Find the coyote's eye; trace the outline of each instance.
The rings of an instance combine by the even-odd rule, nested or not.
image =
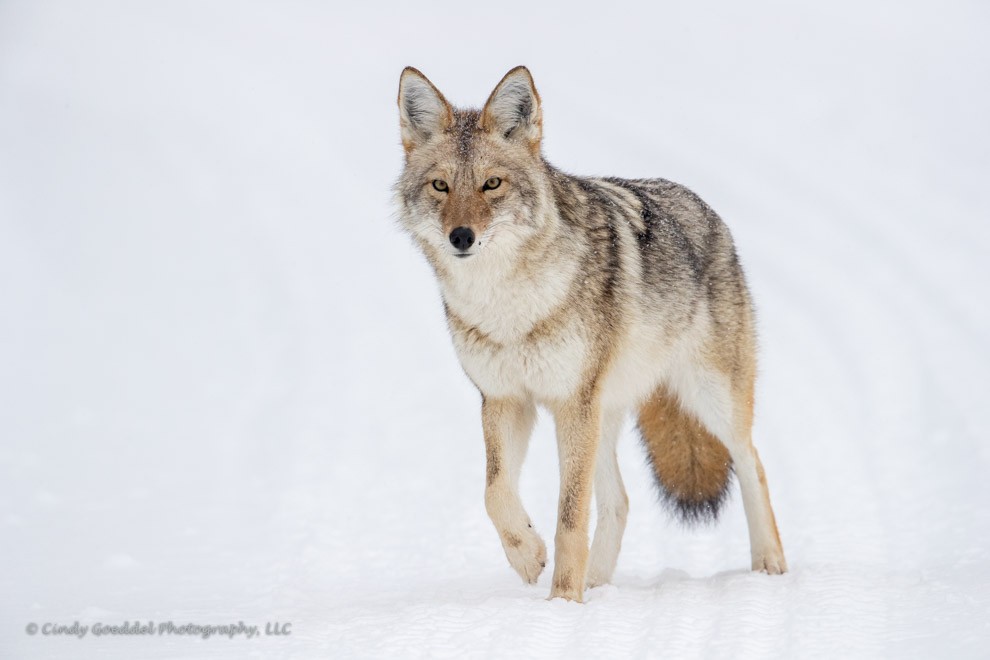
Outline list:
[[[483,190],[493,190],[497,188],[501,185],[501,178],[493,176],[486,180],[483,186]]]
[[[448,192],[448,185],[445,181],[438,179],[432,181],[432,185],[434,189],[440,192]]]

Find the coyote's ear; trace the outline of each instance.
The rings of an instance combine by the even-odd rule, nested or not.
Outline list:
[[[429,140],[431,136],[451,126],[453,122],[453,111],[450,105],[433,84],[419,71],[412,67],[406,67],[401,74],[398,97],[402,142],[407,153]]]
[[[486,103],[481,116],[481,125],[484,130],[500,135],[506,139],[523,141],[538,153],[542,134],[542,114],[540,98],[536,90],[529,70],[523,66],[518,66],[507,73],[493,91]]]

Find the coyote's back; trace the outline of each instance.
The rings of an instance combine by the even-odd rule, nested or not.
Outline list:
[[[521,505],[516,486],[537,404],[546,406],[556,417],[561,460],[561,488],[552,595],[580,600],[584,586],[608,582],[616,564],[628,505],[615,457],[615,443],[625,415],[633,409],[663,497],[687,520],[714,518],[728,490],[732,470],[738,475],[750,529],[753,568],[776,574],[786,569],[763,472],[751,439],[755,346],[751,300],[729,231],[716,214],[692,192],[670,181],[572,177],[556,169],[541,156],[542,106],[528,70],[521,67],[507,73],[480,111],[454,109],[425,77],[413,68],[402,72],[399,105],[406,164],[396,189],[400,218],[436,271],[455,348],[464,369],[482,394],[482,422],[488,457],[486,504],[512,566],[528,581],[535,581],[545,562],[545,547]],[[587,540],[592,483],[598,498],[598,524],[589,557]]]

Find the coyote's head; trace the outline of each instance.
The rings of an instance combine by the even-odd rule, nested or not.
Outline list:
[[[540,100],[528,69],[520,66],[507,73],[491,94],[482,111],[453,108],[435,86],[419,71],[408,66],[401,75],[398,98],[402,142],[405,152],[405,167],[396,188],[402,224],[412,233],[435,266],[448,270],[457,261],[510,255],[516,247],[540,231],[543,221],[543,201],[547,195],[546,169],[541,156],[542,117]]]

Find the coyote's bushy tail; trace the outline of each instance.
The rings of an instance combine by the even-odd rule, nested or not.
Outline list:
[[[676,397],[662,386],[639,408],[638,424],[656,479],[662,501],[686,523],[714,521],[727,495],[731,481],[732,461],[726,447],[694,417],[683,409]]]

